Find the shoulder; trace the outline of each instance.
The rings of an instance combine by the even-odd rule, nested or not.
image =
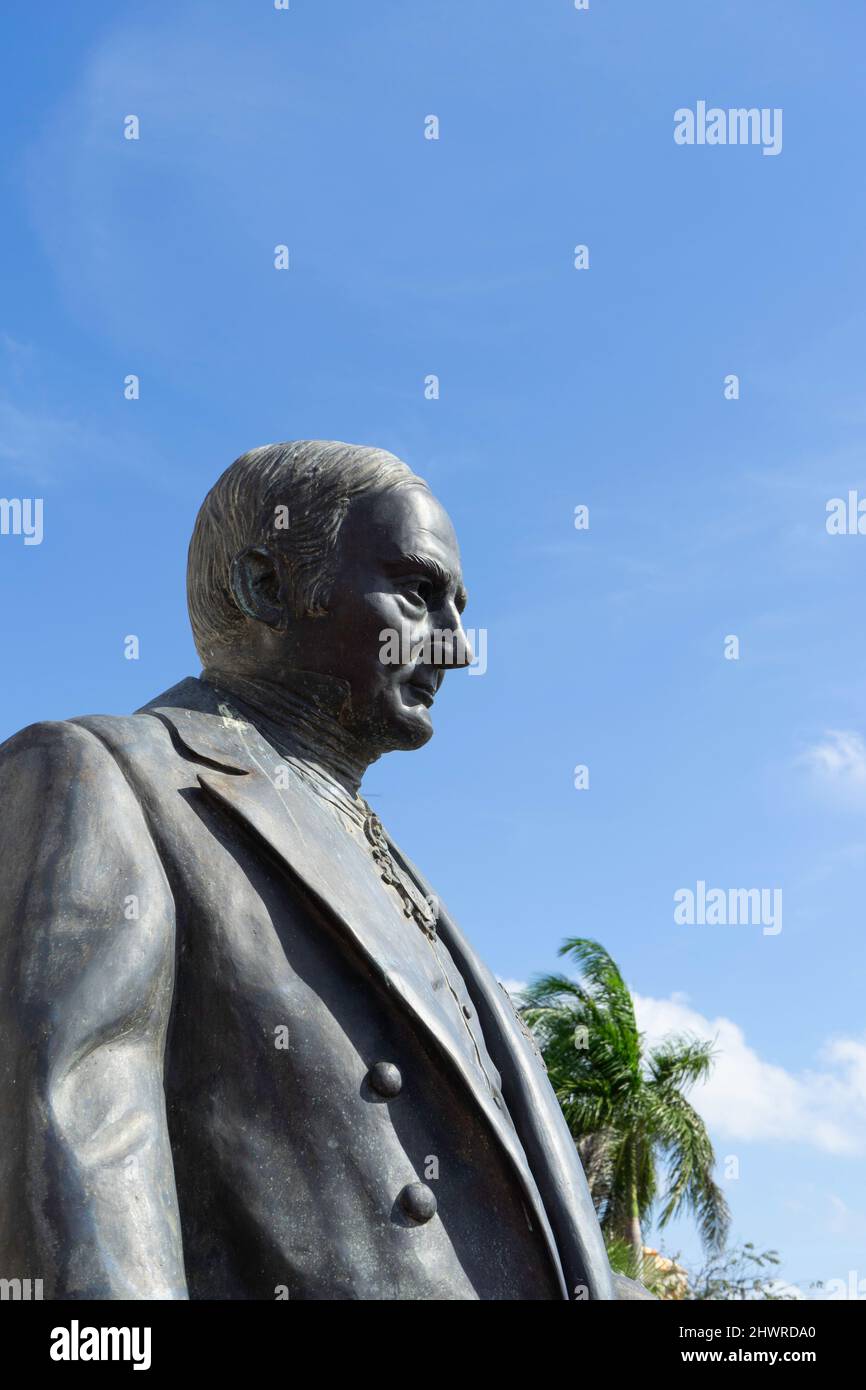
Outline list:
[[[81,759],[104,760],[106,754],[152,750],[164,755],[171,750],[172,738],[168,725],[160,715],[165,706],[177,706],[179,713],[204,707],[209,694],[201,681],[188,677],[131,715],[90,714],[59,721],[40,721],[23,728],[0,745],[0,762],[33,752],[48,759],[63,762]]]
[[[0,745],[0,764],[7,767],[12,764],[25,763],[33,765],[55,765],[72,771],[77,765],[91,757],[98,751],[99,745],[92,735],[72,721],[39,721],[23,728]]]
[[[159,719],[147,714],[137,714],[130,716],[89,716],[61,721],[40,721],[25,727],[0,746],[0,776],[61,778],[65,783],[100,774],[111,776],[117,762],[150,756],[164,759],[173,753],[170,732]]]
[[[170,732],[163,720],[150,711],[142,711],[126,716],[96,715],[82,716],[67,722],[85,738],[90,738],[115,755],[123,754],[130,756],[153,753],[164,757],[171,749],[172,742]]]

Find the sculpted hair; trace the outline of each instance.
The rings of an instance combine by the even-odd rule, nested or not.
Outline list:
[[[325,615],[335,572],[339,532],[352,500],[364,494],[409,485],[428,486],[395,455],[380,449],[331,441],[297,441],[260,447],[242,455],[220,476],[199,510],[189,548],[187,572],[188,607],[196,648],[205,667],[217,649],[231,643],[242,631],[246,621],[233,596],[230,579],[233,560],[248,547],[267,544],[282,562],[295,617]],[[277,525],[278,507],[288,508],[287,525]]]

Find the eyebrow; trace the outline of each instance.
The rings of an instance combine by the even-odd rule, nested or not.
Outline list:
[[[385,561],[385,570],[389,575],[404,574],[411,571],[423,573],[440,589],[447,590],[454,581],[454,576],[434,559],[410,553],[402,553]],[[464,585],[460,582],[456,585],[455,604],[459,612],[463,611],[468,601],[468,594]]]

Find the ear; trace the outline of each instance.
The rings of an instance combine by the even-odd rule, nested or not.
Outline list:
[[[246,616],[276,629],[283,629],[286,616],[281,591],[281,584],[276,558],[266,546],[249,547],[232,560],[230,575],[230,583],[233,596],[240,609]]]

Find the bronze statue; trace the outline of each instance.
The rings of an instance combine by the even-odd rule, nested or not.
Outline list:
[[[419,871],[401,854],[359,792],[365,769],[384,752],[421,747],[432,735],[430,709],[447,669],[471,661],[460,617],[465,598],[454,528],[425,483],[391,454],[371,448],[316,441],[267,446],[238,458],[204,500],[189,549],[189,612],[203,668],[129,717],[97,716],[30,726],[0,749],[0,982],[0,1277],[43,1279],[46,1299],[603,1299],[642,1296],[637,1286],[614,1281],[575,1147],[544,1071],[506,993],[476,956]],[[383,637],[399,633],[404,661],[383,659]]]

